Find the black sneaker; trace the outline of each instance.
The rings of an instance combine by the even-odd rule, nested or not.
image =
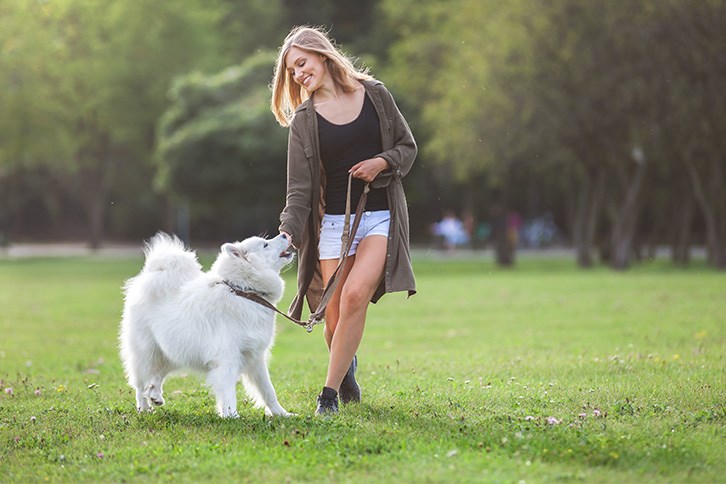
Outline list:
[[[334,415],[338,413],[338,393],[333,389],[325,386],[317,398],[317,408],[315,413],[319,416]]]
[[[357,355],[355,355],[348,370],[341,383],[339,392],[341,401],[344,405],[350,402],[361,402],[361,390],[355,378],[355,374],[357,367]]]

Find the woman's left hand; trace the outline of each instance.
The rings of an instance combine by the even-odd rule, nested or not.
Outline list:
[[[352,173],[353,177],[357,178],[369,183],[373,181],[380,172],[390,167],[385,158],[377,157],[371,159],[363,160],[352,167],[349,172]]]

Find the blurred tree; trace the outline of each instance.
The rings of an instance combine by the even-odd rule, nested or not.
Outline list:
[[[116,183],[116,172],[138,172],[142,177],[124,179],[140,182],[150,174],[146,160],[153,143],[154,124],[164,105],[166,91],[173,76],[193,68],[215,67],[221,65],[216,27],[219,12],[205,7],[205,2],[192,0],[182,9],[172,3],[150,0],[97,2],[85,0],[57,0],[52,2],[1,2],[3,24],[9,28],[0,30],[0,44],[3,48],[0,58],[0,91],[8,108],[0,111],[0,127],[11,127],[2,133],[9,141],[0,153],[0,164],[9,170],[15,165],[43,164],[52,167],[63,187],[85,207],[88,224],[88,240],[91,247],[98,247],[102,241],[108,190]],[[131,190],[125,192],[126,203],[134,196]]]
[[[282,18],[285,29],[282,37],[278,39],[278,43],[282,42],[284,35],[295,25],[303,25],[322,26],[330,30],[332,37],[347,51],[358,55],[371,54],[375,56],[382,55],[387,45],[380,42],[380,31],[377,27],[376,10],[379,0],[361,0],[345,2],[335,2],[328,0],[281,0],[283,8]]]
[[[217,4],[220,12],[219,29],[223,41],[221,47],[226,57],[235,62],[241,62],[249,56],[262,51],[276,49],[284,37],[286,31],[289,27],[285,25],[283,8],[284,0],[214,0]]]
[[[611,265],[617,269],[626,268],[634,255],[636,230],[680,223],[678,238],[682,253],[690,231],[692,198],[679,199],[675,204],[664,203],[669,199],[655,180],[668,180],[667,190],[677,189],[684,196],[698,199],[706,224],[710,259],[716,266],[726,244],[726,200],[724,196],[724,145],[716,127],[723,124],[726,83],[723,52],[726,47],[726,38],[719,33],[726,17],[725,1],[700,2],[640,0],[626,5],[618,2],[599,3],[564,0],[551,3],[546,16],[553,24],[536,36],[533,71],[540,82],[532,83],[536,109],[541,109],[547,122],[546,137],[569,152],[579,173],[577,186],[580,192],[574,225],[580,266],[589,266],[589,251],[601,206],[604,210],[609,240],[605,242]],[[681,183],[686,172],[692,180],[690,190]],[[641,216],[646,205],[653,219],[643,221]],[[699,180],[708,180],[708,187],[699,194]]]
[[[514,238],[507,236],[507,220],[510,210],[512,171],[530,156],[529,145],[521,139],[526,133],[515,126],[531,123],[528,97],[511,95],[514,90],[526,91],[526,70],[529,66],[528,33],[517,21],[526,11],[535,16],[538,6],[526,1],[498,2],[482,2],[467,0],[448,2],[432,0],[426,2],[392,1],[383,4],[390,26],[401,30],[401,37],[392,48],[390,56],[391,68],[388,77],[410,97],[419,101],[426,139],[422,152],[423,156],[448,168],[459,183],[472,183],[467,191],[471,201],[473,192],[488,189],[493,195],[490,211],[494,233],[497,260],[500,265],[511,265],[514,261]],[[476,213],[475,206],[464,207],[465,212]]]
[[[519,184],[541,190],[559,190],[571,207],[572,231],[580,267],[592,265],[592,248],[598,233],[605,234],[600,243],[615,269],[626,268],[635,252],[638,229],[666,226],[673,218],[654,180],[689,174],[690,190],[681,191],[696,198],[706,223],[710,259],[720,261],[725,233],[724,146],[718,127],[723,125],[725,38],[717,27],[724,24],[724,0],[703,2],[640,0],[628,3],[561,0],[554,2],[404,1],[384,1],[389,22],[403,33],[391,48],[391,78],[419,103],[427,137],[422,149],[426,157],[450,168],[458,180],[484,180],[495,197],[491,202],[500,265],[513,261],[504,233],[505,219]],[[690,218],[687,200],[681,217],[684,227],[678,239],[685,242]],[[644,206],[660,201],[660,208],[649,211],[658,219],[642,221]],[[672,147],[672,139],[683,139]]]
[[[714,0],[695,2],[670,0],[659,7],[660,21],[653,36],[655,46],[669,45],[667,49],[655,49],[653,54],[658,63],[657,76],[653,76],[653,86],[660,101],[659,127],[676,178],[690,181],[690,187],[683,187],[681,183],[674,184],[681,187],[681,194],[691,194],[705,223],[708,263],[720,269],[726,269],[726,136],[726,54],[726,36],[723,29],[726,24],[726,0]],[[685,238],[684,230],[691,223],[690,202],[681,198],[682,223],[687,225],[679,229],[680,239]]]
[[[277,229],[276,221],[284,203],[286,178],[286,131],[280,128],[270,113],[268,84],[276,55],[272,52],[262,52],[251,57],[239,67],[232,67],[214,75],[191,74],[177,78],[171,91],[172,103],[159,123],[157,158],[159,168],[157,185],[179,203],[190,207],[193,232],[231,239]]]

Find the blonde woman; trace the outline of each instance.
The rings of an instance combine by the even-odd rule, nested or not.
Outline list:
[[[362,338],[369,303],[377,301],[385,292],[407,291],[410,296],[415,293],[415,281],[410,258],[407,205],[401,180],[409,172],[418,150],[408,125],[387,89],[366,72],[356,68],[351,60],[339,51],[323,29],[296,26],[288,35],[279,51],[272,88],[271,110],[282,126],[289,127],[286,206],[280,216],[280,230],[299,251],[297,294],[289,310],[291,316],[300,319],[305,298],[312,312],[318,307],[323,288],[338,265],[348,177],[352,172],[353,180],[351,206],[356,207],[366,181],[371,183],[365,212],[337,288],[326,309],[324,335],[329,351],[329,361],[325,384],[317,399],[317,416],[338,413],[338,394],[343,403],[360,401],[361,391],[355,377],[357,362],[356,353]]]

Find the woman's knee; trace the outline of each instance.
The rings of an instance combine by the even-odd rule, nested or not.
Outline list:
[[[341,298],[341,306],[345,306],[349,310],[355,311],[365,308],[369,302],[371,296],[368,290],[358,285],[344,286]]]

